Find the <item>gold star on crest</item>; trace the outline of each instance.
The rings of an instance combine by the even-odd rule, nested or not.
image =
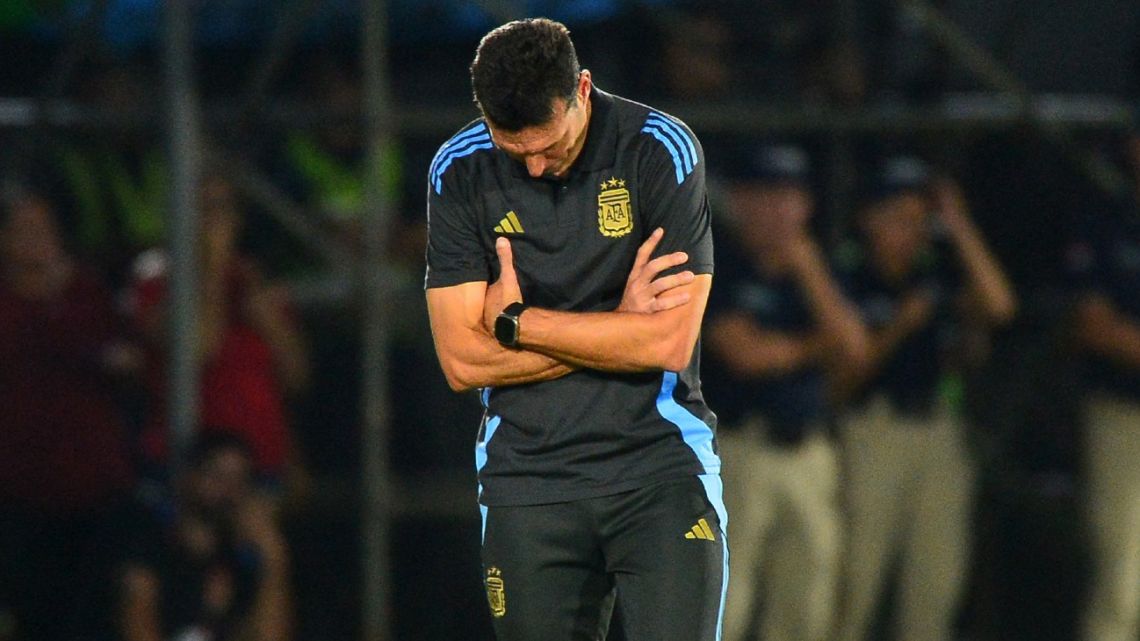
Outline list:
[[[611,188],[624,187],[626,182],[622,179],[618,179],[615,177],[611,177],[608,181],[604,181],[600,188],[604,189]]]

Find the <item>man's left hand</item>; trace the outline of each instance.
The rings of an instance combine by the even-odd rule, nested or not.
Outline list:
[[[628,276],[622,299],[616,311],[622,312],[653,313],[670,309],[683,305],[689,301],[689,294],[685,292],[672,292],[676,288],[691,283],[694,279],[694,273],[688,270],[658,278],[659,274],[668,269],[684,264],[689,259],[685,252],[674,252],[651,260],[650,257],[664,235],[663,228],[657,228],[639,248],[632,268]]]

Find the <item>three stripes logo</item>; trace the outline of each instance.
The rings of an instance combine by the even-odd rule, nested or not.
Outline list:
[[[699,160],[696,147],[691,134],[675,119],[657,112],[651,112],[648,117],[641,131],[652,136],[666,148],[670,155],[674,165],[677,184],[681,184],[693,171]]]
[[[480,121],[458,133],[441,146],[434,157],[429,170],[429,179],[437,195],[442,193],[442,179],[447,170],[455,160],[468,156],[482,150],[490,149],[494,146],[487,128],[486,124]]]
[[[692,526],[690,530],[684,534],[684,538],[692,540],[699,540],[716,541],[715,535],[705,518],[700,518],[696,524]]]
[[[508,212],[494,229],[495,233],[506,234],[520,234],[524,233],[523,227],[514,210]]]

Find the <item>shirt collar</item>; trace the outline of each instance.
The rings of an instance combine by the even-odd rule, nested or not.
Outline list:
[[[578,159],[572,167],[571,172],[596,170],[611,167],[615,161],[618,136],[616,121],[611,115],[614,103],[614,97],[593,85],[591,92],[591,114],[585,143]]]

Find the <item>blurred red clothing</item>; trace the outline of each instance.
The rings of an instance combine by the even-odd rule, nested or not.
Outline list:
[[[89,509],[128,487],[133,483],[124,421],[115,402],[104,360],[108,348],[123,338],[121,323],[116,315],[110,293],[96,278],[78,273],[58,300],[44,301],[22,299],[0,280],[0,502],[53,512]]]
[[[264,339],[244,320],[241,308],[253,267],[241,261],[233,265],[228,278],[228,323],[216,355],[202,365],[199,401],[200,423],[203,429],[222,429],[232,431],[242,437],[251,447],[257,472],[264,477],[280,479],[286,460],[288,437],[284,392],[276,375],[272,352]],[[168,393],[164,357],[157,352],[151,357],[152,369],[149,379],[155,401],[143,438],[144,454],[156,461],[164,461],[166,449],[166,397]],[[138,314],[152,313],[165,299],[167,287],[164,266],[159,264],[135,282],[134,303]]]

